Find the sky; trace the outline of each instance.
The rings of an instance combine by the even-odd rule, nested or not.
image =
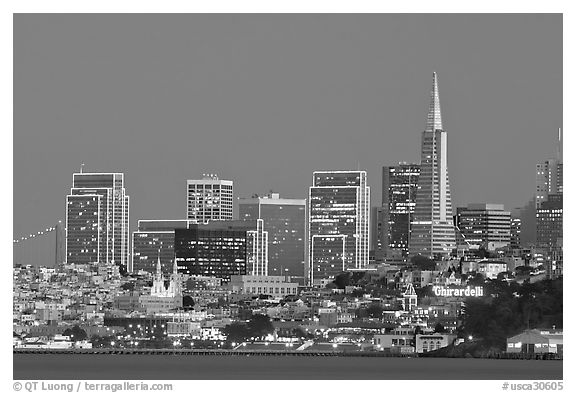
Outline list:
[[[131,198],[131,230],[136,230],[137,219],[178,219],[186,216],[186,180],[201,178],[203,173],[217,173],[221,178],[233,180],[236,198],[274,191],[285,197],[306,198],[314,170],[366,169],[373,207],[381,204],[381,166],[420,161],[420,138],[425,126],[433,73],[437,71],[444,129],[448,134],[448,163],[453,207],[474,203],[502,203],[508,210],[525,205],[535,192],[535,163],[555,157],[557,132],[562,125],[562,14],[39,14],[16,14],[14,18],[13,63],[13,237],[17,238],[46,228],[65,218],[66,196],[70,190],[73,175],[84,162],[84,171],[125,173],[126,192]]]

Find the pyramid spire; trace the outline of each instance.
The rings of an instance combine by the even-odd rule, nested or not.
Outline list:
[[[426,131],[433,131],[437,129],[443,130],[441,115],[440,100],[439,101],[438,84],[437,75],[435,71],[433,74],[433,87],[430,95],[431,99],[428,114],[426,127]]]

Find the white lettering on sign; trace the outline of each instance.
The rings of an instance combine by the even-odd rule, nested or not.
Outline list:
[[[483,292],[484,288],[480,286],[472,287],[468,286],[465,288],[449,288],[442,286],[433,286],[432,289],[436,296],[445,297],[480,297],[484,296]]]

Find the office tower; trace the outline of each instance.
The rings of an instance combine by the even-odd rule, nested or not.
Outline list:
[[[129,198],[126,194],[124,184],[124,175],[120,173],[82,173],[73,173],[73,185],[70,193],[67,197],[66,238],[66,263],[96,263],[115,264],[128,267],[129,249]]]
[[[369,257],[370,188],[366,185],[366,171],[316,171],[313,175],[313,181],[309,191],[309,242],[310,276],[311,281],[322,279],[331,279],[344,270],[366,268]]]
[[[490,250],[494,250],[498,248],[509,246],[511,238],[511,213],[504,210],[504,206],[500,204],[468,204],[468,207],[461,207],[457,208],[456,221],[456,225],[461,233],[464,237],[471,248],[478,248],[483,247]]]
[[[200,180],[187,180],[187,218],[202,223],[210,221],[229,220],[233,220],[233,182],[228,180],[219,180],[216,175],[204,175],[204,178]]]
[[[280,198],[279,193],[271,193],[265,196],[254,196],[250,198],[239,199],[239,219],[244,220],[251,220],[262,219],[268,234],[268,271],[270,275],[279,275],[304,276],[306,225],[306,199]]]
[[[522,243],[521,241],[522,225],[522,221],[520,217],[518,216],[515,216],[511,217],[511,230],[510,246],[513,248],[520,248]]]
[[[537,209],[536,220],[536,242],[538,246],[549,251],[561,249],[563,236],[562,228],[563,222],[563,194],[549,194],[547,200],[541,203],[541,206]]]
[[[559,128],[557,146],[557,155],[555,159],[550,159],[537,164],[536,179],[536,209],[540,208],[543,202],[547,201],[550,194],[563,194],[563,171],[562,148],[562,134]]]
[[[62,266],[65,262],[66,258],[65,245],[66,238],[63,225],[61,221],[56,224],[55,231],[55,267]]]
[[[264,230],[264,221],[261,219],[257,219],[257,226],[256,230],[247,231],[248,241],[248,270],[249,274],[257,276],[268,276],[268,232]]]
[[[384,208],[382,207],[376,206],[371,208],[371,216],[370,214],[371,221],[370,228],[371,232],[370,237],[371,241],[371,245],[370,250],[374,257],[375,262],[383,262],[385,255],[385,237],[387,237],[385,234],[385,229],[387,226],[384,219]]]
[[[400,163],[395,166],[387,166],[383,167],[382,178],[382,202],[383,214],[382,216],[383,236],[382,242],[385,253],[389,256],[407,256],[409,251],[410,231],[410,222],[413,215],[416,203],[416,194],[420,172],[420,165],[408,163]]]
[[[146,271],[153,274],[156,270],[157,259],[160,260],[162,272],[167,276],[172,271],[174,260],[174,250],[175,228],[188,228],[188,225],[194,221],[190,220],[138,220],[138,230],[133,232],[132,243],[132,263],[129,271],[133,272]]]
[[[455,232],[453,224],[451,199],[447,163],[447,133],[443,130],[437,80],[437,76],[434,72],[430,104],[425,131],[422,133],[420,173],[416,195],[416,203],[411,225],[411,232],[409,244],[409,252],[411,256],[419,254],[432,258],[447,258],[455,247]]]
[[[225,282],[229,281],[232,275],[247,275],[247,265],[250,258],[250,242],[248,232],[257,230],[257,221],[214,221],[204,224],[189,224],[187,228],[175,228],[174,252],[179,272],[190,275],[211,276],[220,278]]]

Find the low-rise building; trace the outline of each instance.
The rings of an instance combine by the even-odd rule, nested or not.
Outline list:
[[[289,295],[296,295],[298,292],[298,283],[290,282],[288,277],[282,276],[263,276],[242,275],[238,276],[231,276],[229,287],[232,293],[249,294],[253,294],[257,295],[262,294],[278,297],[283,297]]]
[[[415,347],[416,353],[423,353],[436,350],[447,346],[452,344],[456,338],[456,335],[448,334],[433,333],[431,334],[417,334],[415,340]]]
[[[478,272],[482,274],[485,277],[491,279],[496,279],[499,273],[507,271],[507,263],[502,261],[496,260],[483,260],[477,263]]]
[[[563,332],[555,329],[545,330],[531,329],[533,330],[528,330],[507,339],[507,345],[506,352],[509,353],[543,354],[548,353],[554,353],[563,356]]]

